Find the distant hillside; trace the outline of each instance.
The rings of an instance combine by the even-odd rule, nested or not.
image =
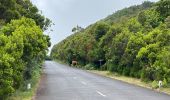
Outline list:
[[[164,84],[170,82],[170,60],[169,62],[170,54],[170,7],[170,0],[161,0],[161,1],[154,3],[149,2],[145,2],[140,5],[134,6],[118,11],[112,15],[89,26],[85,29],[81,30],[77,29],[74,34],[54,46],[51,53],[51,57],[65,62],[69,64],[74,60],[78,61],[79,65],[83,66],[83,68],[90,69],[97,69],[108,70],[112,72],[116,72],[120,74],[133,77],[140,78],[145,81],[164,80]]]

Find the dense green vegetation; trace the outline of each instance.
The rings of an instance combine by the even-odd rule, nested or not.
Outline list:
[[[31,0],[0,0],[0,13],[1,11],[0,19],[4,21],[5,22],[10,22],[12,18],[13,19],[18,19],[24,16],[28,18],[31,18],[35,20],[33,21],[37,22],[35,23],[41,27],[41,29],[45,30],[49,27],[47,26],[50,26],[51,21],[47,18],[46,18],[40,14],[40,13],[36,6],[33,5],[30,1]]]
[[[153,83],[158,80],[164,80],[164,83],[170,83],[170,39],[170,0],[162,0],[155,3],[148,2],[144,2],[142,5],[134,6],[119,11],[102,20],[91,25],[85,29],[77,32],[54,46],[51,53],[51,58],[59,60],[69,63],[74,60],[78,61],[79,65],[86,67],[94,67],[95,69],[99,69],[108,70],[112,72],[116,72],[123,75],[139,78],[145,81],[153,81]]]
[[[32,76],[35,71],[33,70],[37,68],[44,61],[47,50],[50,45],[50,41],[49,37],[43,34],[43,31],[47,29],[50,25],[51,21],[40,14],[39,15],[39,10],[28,0],[0,0],[0,14],[1,12],[0,19],[0,99],[3,100],[7,97],[13,93],[22,86],[28,81],[32,79]]]

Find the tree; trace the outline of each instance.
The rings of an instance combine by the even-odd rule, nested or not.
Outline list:
[[[113,67],[108,69],[111,69],[111,71],[118,72],[121,74],[122,72],[122,66],[119,66],[120,64],[121,59],[125,51],[125,49],[127,45],[130,35],[131,34],[127,31],[129,30],[123,30],[122,33],[117,34],[115,37],[114,39],[113,37],[111,48],[109,50],[106,54],[106,59],[108,60],[112,60],[112,65],[107,67]]]
[[[0,94],[0,99],[2,99],[15,91],[15,89],[18,89],[22,82],[23,78],[22,76],[24,68],[24,64],[22,60],[23,59],[20,59],[23,53],[23,39],[22,35],[18,34],[15,34],[18,32],[14,32],[11,36],[6,36],[5,34],[1,33],[0,36],[0,55],[1,56],[0,61]]]
[[[161,19],[163,22],[164,20],[164,19],[168,17],[169,15],[170,17],[170,1],[168,0],[160,0],[157,4],[156,10],[158,11],[156,12],[159,12],[161,16],[160,20]]]
[[[0,99],[2,99],[12,93],[22,85],[23,80],[27,80],[31,78],[32,69],[35,67],[35,64],[41,64],[46,54],[46,53],[48,46],[49,39],[47,36],[43,35],[43,33],[40,27],[36,25],[35,21],[32,19],[26,18],[24,17],[19,20],[13,20],[8,24],[2,27],[0,31]]]
[[[127,26],[130,32],[136,33],[140,31],[141,27],[142,28],[140,23],[138,22],[136,18],[133,18],[129,20],[127,24]]]
[[[138,18],[139,23],[141,23],[141,25],[146,26],[147,25],[151,25],[153,29],[154,28],[158,26],[159,26],[160,22],[159,17],[160,16],[158,12],[154,9],[148,9],[150,10],[145,10],[139,13]]]
[[[170,60],[169,62],[170,56],[170,52],[169,54],[170,47],[168,46],[166,47],[161,51],[160,52],[157,56],[157,60],[154,64],[153,66],[154,66],[157,71],[156,76],[156,80],[161,80],[165,79],[169,81],[167,82],[170,82],[170,77],[169,79],[170,71]]]
[[[98,42],[100,38],[106,34],[109,29],[109,25],[105,23],[101,22],[99,23],[97,23],[94,28],[94,32],[93,30],[94,33],[93,33],[95,37],[95,38]]]
[[[168,16],[165,20],[165,21],[167,28],[170,28],[170,16]]]
[[[39,13],[39,11],[36,6],[33,5],[30,0],[10,0],[6,1],[0,0],[0,13],[1,11],[0,19],[2,19],[7,23],[11,21],[13,19],[18,19],[24,16],[28,18],[31,18],[35,20],[33,21],[37,22],[35,23],[41,27],[41,29],[45,30],[49,29],[47,28],[50,27],[52,22],[47,18],[46,18],[42,15]]]
[[[76,32],[74,33],[79,32],[85,30],[81,27],[77,25],[77,26],[72,29],[72,32]]]

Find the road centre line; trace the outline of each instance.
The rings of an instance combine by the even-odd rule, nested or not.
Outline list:
[[[81,82],[82,84],[87,85],[87,83],[82,81]]]
[[[104,97],[106,97],[106,95],[105,95],[99,91],[96,91],[98,94]]]

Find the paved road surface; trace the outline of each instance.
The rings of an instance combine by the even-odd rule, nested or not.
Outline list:
[[[101,76],[94,74],[81,70],[69,67],[66,65],[59,64],[55,62],[49,61],[48,60],[45,64],[44,74],[42,80],[42,81],[38,90],[37,95],[35,98],[37,100],[170,100],[170,96],[165,94],[158,93],[151,90],[142,88],[137,86],[135,86],[115,80]]]

